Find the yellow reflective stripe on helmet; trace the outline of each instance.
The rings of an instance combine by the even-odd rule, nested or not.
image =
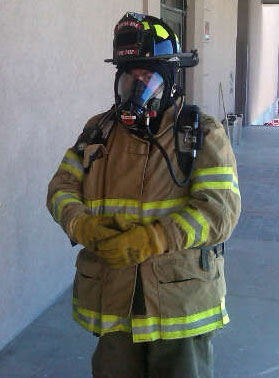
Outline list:
[[[74,175],[79,181],[81,181],[83,176],[84,171],[81,162],[81,160],[78,155],[73,152],[72,150],[68,150],[64,156],[64,157],[59,167],[59,169],[63,169]]]
[[[142,23],[144,27],[144,30],[146,30],[150,29],[149,23],[147,21],[143,21]]]
[[[186,220],[179,214],[177,214],[173,213],[175,214],[170,214],[171,217],[174,218],[177,223],[186,231],[187,235],[187,240],[186,244],[184,248],[186,249],[192,246],[194,246],[193,245],[195,241],[195,231],[194,229],[187,220]]]
[[[55,220],[60,224],[62,212],[65,205],[72,203],[77,203],[81,204],[83,203],[82,201],[77,194],[69,192],[59,191],[57,191],[52,198],[52,214]]]
[[[155,24],[154,27],[156,31],[157,36],[161,37],[161,38],[165,39],[169,37],[169,34],[166,29],[162,26],[158,24]]]

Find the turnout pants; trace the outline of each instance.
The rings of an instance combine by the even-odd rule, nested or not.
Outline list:
[[[133,343],[131,335],[123,332],[116,332],[105,335],[101,337],[92,358],[92,370],[93,378],[213,378],[213,349],[211,341],[211,333],[204,335],[189,338],[173,340],[158,340],[153,342]]]

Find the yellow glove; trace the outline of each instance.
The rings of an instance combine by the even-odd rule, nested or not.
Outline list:
[[[127,224],[123,218],[117,218],[117,215],[115,219],[122,233],[105,240],[97,241],[97,248],[95,252],[98,256],[102,258],[113,268],[121,268],[127,266],[138,264],[146,260],[150,256],[164,253],[167,249],[167,242],[164,230],[163,229],[159,222],[152,224],[145,225]]]
[[[72,219],[68,226],[68,230],[67,231],[70,237],[85,247],[90,250],[95,251],[96,246],[96,242],[122,234],[119,230],[114,229],[114,220],[115,219],[101,216],[92,216],[88,214],[83,214],[73,219]]]

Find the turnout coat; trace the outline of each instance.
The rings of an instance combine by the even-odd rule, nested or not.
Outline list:
[[[132,332],[134,342],[139,342],[190,337],[206,333],[222,327],[229,321],[224,300],[226,292],[223,255],[215,253],[213,248],[207,248],[207,269],[202,265],[201,247],[210,247],[227,240],[235,227],[240,213],[240,199],[235,158],[222,124],[201,112],[200,121],[204,137],[203,148],[198,151],[193,173],[188,185],[182,188],[173,183],[166,163],[157,147],[149,142],[132,134],[124,127],[115,121],[106,145],[85,144],[81,154],[76,148],[69,148],[49,185],[47,206],[54,219],[67,233],[67,225],[72,217],[83,213],[112,217],[117,213],[123,214],[128,220],[145,224],[158,219],[167,234],[168,250],[165,254],[151,257],[138,266],[131,266],[120,269],[112,269],[92,251],[82,249],[77,256],[73,296],[73,317],[83,327],[101,336],[108,332],[123,331]],[[178,167],[175,152],[173,133],[173,106],[164,113],[156,138],[167,152],[179,178],[184,178]],[[90,130],[104,114],[100,114],[89,120],[84,130]],[[91,156],[97,152],[98,158],[91,163]]]

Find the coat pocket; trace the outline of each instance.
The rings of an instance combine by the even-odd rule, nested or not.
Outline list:
[[[194,314],[219,306],[221,298],[225,296],[226,288],[225,283],[222,257],[216,258],[213,251],[209,253],[209,271],[202,270],[200,266],[200,254],[198,250],[189,250],[164,256],[164,258],[154,263],[154,270],[158,283],[159,300],[161,316],[166,317],[176,317]]]
[[[92,252],[85,249],[82,249],[79,253],[76,262],[76,268],[77,268],[74,282],[73,291],[73,296],[77,301],[77,305],[86,309],[95,311],[100,313],[101,309],[101,301],[103,273],[103,264]]]

